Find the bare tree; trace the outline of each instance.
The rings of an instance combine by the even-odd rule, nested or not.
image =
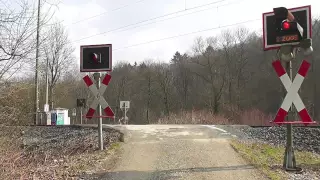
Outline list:
[[[248,44],[247,42],[249,33],[248,29],[244,28],[238,28],[235,32],[235,38],[236,42],[235,49],[235,54],[237,59],[235,59],[235,77],[237,90],[236,91],[237,106],[240,111],[241,108],[242,92],[248,82],[250,77],[250,73],[246,72],[245,71],[245,66],[247,65],[248,61],[248,55],[247,48]]]
[[[156,75],[157,83],[158,81],[160,88],[161,93],[162,91],[162,96],[165,109],[165,113],[169,118],[170,114],[170,96],[172,84],[173,79],[172,72],[170,69],[170,66],[167,64],[160,63],[155,66]]]
[[[0,11],[0,80],[16,65],[22,60],[28,57],[28,56],[35,48],[32,37],[35,32],[35,19],[33,16],[35,12],[30,13],[30,8],[26,2],[21,2],[21,9],[19,12],[8,9]],[[2,3],[7,6],[5,2]]]
[[[174,56],[171,60],[172,66],[173,64],[174,81],[177,91],[178,95],[180,98],[180,102],[182,109],[187,110],[189,103],[188,101],[190,88],[192,81],[192,76],[190,72],[190,70],[188,66],[189,58],[187,54],[182,55],[177,51]]]
[[[140,64],[139,68],[140,71],[138,72],[141,77],[142,78],[140,78],[142,82],[141,85],[142,89],[141,94],[139,98],[144,99],[144,103],[146,103],[146,105],[144,105],[146,110],[146,121],[149,125],[151,123],[150,116],[151,112],[150,114],[151,109],[152,97],[154,97],[154,92],[155,92],[154,88],[155,80],[155,74],[152,67],[153,65],[153,63],[149,60],[150,61],[146,61]]]
[[[228,96],[229,104],[233,103],[233,98],[234,90],[232,90],[236,88],[233,88],[234,80],[236,78],[235,71],[236,73],[235,66],[236,63],[234,51],[235,39],[232,35],[231,31],[230,30],[226,30],[222,32],[220,38],[219,37],[220,47],[222,52],[221,55],[226,63],[227,71],[226,75],[227,77],[227,92]]]
[[[58,23],[50,27],[46,40],[43,44],[41,49],[42,49],[44,55],[45,61],[48,61],[49,87],[49,103],[53,109],[54,100],[53,99],[54,93],[54,89],[59,79],[63,77],[66,72],[68,72],[70,65],[75,62],[75,58],[72,53],[74,52],[75,48],[72,46],[67,33],[62,24]]]
[[[0,3],[6,8],[0,10],[0,80],[5,77],[7,79],[23,67],[23,64],[33,63],[34,55],[34,51],[36,47],[35,39],[36,31],[37,18],[36,13],[36,8],[27,0],[20,0],[15,2],[11,1],[0,1]],[[47,12],[43,13],[40,23],[39,22],[40,27],[47,25],[54,13],[49,13],[51,6],[47,10]],[[41,7],[45,6],[41,3]]]
[[[193,58],[193,62],[198,66],[193,69],[193,72],[195,74],[203,79],[205,83],[205,87],[208,88],[209,95],[208,100],[209,98],[209,104],[210,108],[214,113],[218,113],[219,109],[221,103],[220,100],[222,96],[223,89],[226,83],[226,63],[222,60],[220,54],[219,56],[219,51],[216,50],[217,40],[216,38],[209,38],[205,41],[201,38],[197,38],[195,44],[193,48],[195,52],[196,56]]]

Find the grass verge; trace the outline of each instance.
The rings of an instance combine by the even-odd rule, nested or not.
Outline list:
[[[245,159],[254,165],[260,170],[268,177],[273,180],[282,180],[288,178],[288,174],[282,168],[283,158],[285,149],[282,147],[275,147],[268,144],[258,143],[245,142],[241,142],[235,139],[231,141],[231,146]],[[295,154],[297,165],[305,170],[319,171],[320,167],[320,155],[309,152],[301,151],[295,151]]]

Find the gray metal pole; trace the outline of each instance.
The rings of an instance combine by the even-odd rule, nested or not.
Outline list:
[[[125,115],[124,120],[124,124],[128,123],[127,122],[126,119],[127,121],[126,116],[127,118],[126,114],[127,110],[125,105],[125,110],[124,108],[125,112],[124,117]]]
[[[38,121],[39,103],[39,79],[38,75],[39,67],[38,61],[39,57],[39,43],[40,19],[40,0],[38,0],[38,7],[37,24],[36,42],[36,52],[35,75],[35,108],[34,106],[35,111],[35,115],[34,124],[37,125],[38,125]]]
[[[100,103],[99,102],[98,109],[98,117],[99,115],[98,119],[99,119],[98,125],[98,129],[99,143],[100,150],[103,150],[103,142],[102,125],[102,111]],[[101,83],[100,81],[101,77],[101,73],[94,73],[94,75],[96,82],[97,88],[100,89]],[[98,99],[100,95],[101,96],[103,95],[99,94],[98,94]]]
[[[287,124],[287,134],[286,132],[287,137],[285,153],[284,157],[283,166],[286,170],[295,170],[296,168],[296,163],[294,151],[293,146],[293,128],[292,124]],[[291,61],[285,63],[285,68],[288,73],[291,80],[291,82],[293,78],[292,75],[292,63]],[[293,115],[292,104],[288,112],[288,116],[286,118],[288,122],[289,118],[293,118]],[[284,93],[286,96],[286,91],[284,88]]]
[[[49,85],[48,82],[49,84],[48,80],[49,81],[48,77],[48,73],[49,61],[47,57],[46,60],[46,98],[45,102],[48,106],[49,105],[48,102]]]
[[[80,124],[82,124],[83,117],[81,116],[83,116],[82,107],[80,107]]]
[[[48,75],[49,60],[50,59],[46,58],[46,74],[45,72],[46,80],[46,96],[45,103],[48,108],[47,110],[49,111],[50,110],[49,106],[50,107],[48,103],[48,93],[49,89],[48,80],[49,82]],[[48,116],[51,114],[48,112],[46,112],[46,121],[48,120]]]

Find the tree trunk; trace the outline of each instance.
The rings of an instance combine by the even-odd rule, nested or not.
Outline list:
[[[188,86],[189,86],[187,77],[187,73],[185,73],[184,78],[185,76],[184,83],[184,98],[183,109],[186,110],[187,110],[188,106]]]
[[[240,75],[239,73],[237,80],[237,110],[239,111],[241,109],[240,96],[241,91],[240,88]]]
[[[151,79],[149,76],[148,81],[148,93],[147,108],[147,123],[150,124],[149,113],[150,104],[151,100]]]
[[[228,93],[229,97],[228,95],[229,99],[229,103],[232,104],[232,84],[231,80],[230,80],[228,88],[228,91],[229,95]]]
[[[169,103],[168,96],[168,92],[165,91],[165,95],[164,100],[166,110],[166,114],[168,117],[168,119],[170,114]]]
[[[214,114],[218,114],[219,110],[219,99],[217,95],[215,95],[214,98]]]

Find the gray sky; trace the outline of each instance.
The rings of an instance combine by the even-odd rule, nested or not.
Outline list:
[[[320,3],[318,0],[291,1],[287,0],[270,0],[266,1],[250,0],[154,0],[67,0],[62,0],[56,12],[56,18],[64,24],[76,49],[75,55],[79,58],[79,46],[93,44],[107,44],[111,43],[113,46],[113,63],[124,61],[131,62],[140,61],[151,58],[160,61],[168,62],[176,51],[185,52],[190,50],[195,38],[199,36],[207,37],[217,35],[225,28],[219,28],[221,27],[251,20],[253,21],[232,26],[226,28],[233,29],[242,26],[247,27],[252,31],[261,31],[262,27],[262,13],[272,11],[272,8],[282,6],[289,8],[308,5],[312,5],[312,16],[319,15]],[[131,47],[128,46],[134,45],[203,30],[211,28],[217,28],[212,30],[159,41]],[[165,15],[173,13],[164,17],[151,20],[135,25],[131,24]],[[118,29],[125,26],[128,28]]]

